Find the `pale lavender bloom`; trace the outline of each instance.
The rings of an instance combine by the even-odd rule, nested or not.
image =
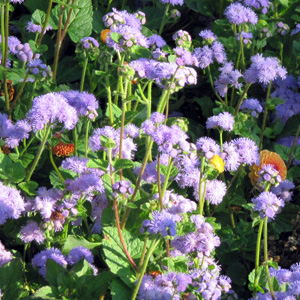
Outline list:
[[[271,4],[271,2],[267,0],[244,0],[244,4],[247,6],[253,7],[257,9],[262,8],[262,13],[265,14],[266,14],[268,8]]]
[[[0,242],[0,267],[2,267],[10,261],[12,260],[13,256],[11,252],[5,250],[5,248],[1,241]],[[1,297],[1,292],[0,295]]]
[[[161,48],[166,45],[166,43],[164,39],[159,35],[155,34],[154,34],[149,37],[148,36],[148,40],[149,46],[151,46],[154,48],[152,49]]]
[[[85,49],[89,49],[91,46],[94,47],[98,48],[99,46],[99,44],[97,40],[91,37],[85,37],[81,39],[81,43],[83,43]]]
[[[251,40],[253,38],[253,34],[251,33],[246,32],[242,31],[241,34],[243,43],[245,44],[252,43]],[[237,34],[236,34],[238,42],[240,40],[240,36],[238,32]]]
[[[21,227],[20,238],[24,243],[29,243],[35,241],[39,244],[43,243],[45,239],[45,236],[43,231],[42,230],[35,221],[28,221],[27,224]]]
[[[82,177],[78,177],[73,180],[69,179],[65,181],[66,187],[67,185],[67,190],[68,190],[75,193],[83,193],[88,194],[94,192],[92,191],[96,191],[103,194],[104,190],[104,186],[103,182],[101,178],[95,174],[90,173],[87,173],[80,176]]]
[[[77,157],[69,157],[62,161],[61,167],[64,169],[71,170],[76,173],[81,174],[83,174],[87,169],[87,164],[88,160],[87,158]]]
[[[126,125],[124,129],[124,137],[138,138],[140,135],[140,129],[135,125],[131,123],[131,124]]]
[[[222,113],[218,114],[220,115],[209,117],[206,123],[206,125],[207,129],[214,128],[218,128],[221,130],[228,131],[232,131],[233,129],[234,122],[234,118],[230,113],[226,112]]]
[[[40,59],[36,58],[27,63],[27,67],[29,71],[31,71],[32,74],[37,75],[41,73],[42,76],[45,77],[50,73],[50,70]]]
[[[88,249],[84,247],[80,246],[78,247],[76,247],[70,250],[68,257],[67,255],[67,260],[68,264],[73,265],[83,258],[89,263],[91,264],[94,262],[94,258],[92,252]]]
[[[111,28],[109,29],[113,29],[115,28],[121,24],[125,24],[126,23],[125,19],[122,15],[117,9],[113,8],[112,7],[113,12],[111,12],[105,15],[104,16],[102,19],[105,26]]]
[[[26,30],[33,33],[39,32],[40,33],[42,32],[42,28],[41,25],[37,25],[30,21],[27,23]],[[45,28],[45,32],[44,33],[50,30],[52,30],[52,26],[50,25],[49,25]]]
[[[19,44],[15,46],[16,53],[15,53],[18,58],[19,59],[23,62],[30,61],[33,59],[34,54],[29,44],[30,43],[26,43],[23,45],[24,44]]]
[[[257,197],[252,199],[253,204],[254,204],[253,210],[259,212],[262,219],[266,217],[271,218],[269,219],[274,219],[276,214],[280,213],[281,210],[284,206],[284,201],[280,198],[277,197],[274,193],[270,192],[263,192]]]
[[[163,51],[159,48],[157,48],[150,54],[152,54],[152,58],[155,60],[160,61],[166,61],[166,57],[168,53]]]
[[[216,40],[217,38],[217,36],[210,30],[202,30],[201,32],[200,30],[199,36],[203,38],[205,40],[209,42],[209,44],[210,44]]]
[[[18,53],[18,49],[17,51],[16,47],[21,44],[20,40],[17,38],[13,36],[9,36],[8,39],[8,44],[9,52],[14,53],[12,54],[16,54]],[[0,34],[0,42],[2,42],[2,38]]]
[[[296,23],[296,28],[295,29],[291,31],[291,35],[294,35],[298,33],[299,31],[300,33],[300,23],[298,23],[297,25]]]
[[[189,49],[191,47],[192,39],[190,35],[187,31],[182,30],[178,30],[180,31],[175,32],[172,37],[178,47],[183,47],[181,48]]]
[[[247,138],[238,138],[232,141],[232,142],[236,148],[236,150],[240,157],[240,162],[249,165],[253,164],[257,164],[259,160],[259,156],[258,151],[259,149],[255,142]]]
[[[128,181],[122,180],[117,182],[112,185],[113,194],[112,194],[114,198],[118,198],[120,195],[120,194],[123,196],[126,198],[128,198],[133,192],[134,191],[132,187],[131,188],[131,183]]]
[[[223,145],[223,151],[220,155],[224,161],[225,163],[225,170],[230,171],[236,171],[242,162],[242,158],[241,160],[240,155],[237,151],[237,149],[234,143],[232,142],[225,142]]]
[[[39,130],[44,129],[45,125],[48,124],[54,125],[57,123],[63,123],[65,128],[70,130],[74,128],[74,127],[78,121],[78,117],[76,111],[73,107],[69,105],[66,98],[57,93],[49,93],[35,98],[34,97],[32,107],[29,111],[26,116],[29,122],[32,127],[34,132],[36,132]]]
[[[84,92],[69,90],[71,91],[65,91],[58,93],[61,95],[65,98],[67,99],[68,104],[75,108],[79,116],[88,116],[91,112],[95,117],[98,116],[97,109],[99,108],[99,104],[97,100],[93,94],[90,94],[86,92]]]
[[[279,197],[286,202],[292,201],[291,200],[293,195],[293,191],[292,191],[295,187],[294,183],[286,179],[287,180],[282,181],[278,186],[274,187],[271,188],[271,191]]]
[[[211,159],[214,155],[216,155],[220,154],[220,146],[212,139],[208,137],[202,137],[198,139],[196,143],[197,151],[201,151],[205,156],[207,159]]]
[[[102,232],[101,225],[102,214],[104,209],[108,207],[108,200],[105,194],[104,192],[103,194],[94,196],[91,202],[92,206],[92,216],[95,222],[91,232],[100,234]]]
[[[153,112],[150,117],[150,119],[153,123],[157,124],[161,123],[165,121],[165,115],[157,112]]]
[[[5,142],[8,147],[13,148],[16,146],[19,146],[19,142],[25,139],[29,138],[29,134],[31,130],[31,127],[26,120],[18,120],[13,126],[12,124],[7,122],[5,125],[3,129],[5,132],[5,136],[2,137],[6,137]]]
[[[279,77],[285,80],[287,72],[285,68],[279,65],[279,60],[275,57],[268,57],[264,58],[261,53],[251,57],[252,62],[250,68],[245,71],[244,77],[247,82],[252,84],[258,82],[262,83],[262,84],[266,85],[273,81]]]
[[[11,0],[11,3],[16,3],[21,4],[25,1],[23,0]]]
[[[180,47],[177,47],[173,49],[177,57],[175,61],[177,65],[181,66],[188,65],[194,65],[196,62],[196,58],[195,60],[191,52]]]
[[[162,3],[165,4],[169,4],[173,6],[178,5],[182,6],[184,4],[184,0],[158,0]]]
[[[120,26],[112,30],[112,32],[115,32],[120,34],[121,36],[117,43],[110,37],[112,36],[108,36],[106,42],[107,46],[111,47],[121,52],[128,50],[133,46],[135,45],[139,45],[148,48],[149,46],[148,40],[142,33],[138,28],[133,27],[126,25],[120,25]]]
[[[284,22],[279,22],[279,24],[278,22],[276,26],[277,28],[277,32],[283,36],[286,35],[287,31],[288,33],[289,27],[288,25],[283,23]]]
[[[258,19],[257,15],[250,9],[251,8],[246,7],[241,4],[237,2],[231,4],[225,9],[224,14],[229,20],[229,22],[238,25],[245,23],[257,24]]]
[[[196,66],[202,68],[200,69],[204,69],[206,68],[211,64],[213,63],[213,57],[214,53],[213,50],[208,47],[209,46],[205,46],[202,48],[199,47],[194,49],[193,54],[196,60]]]
[[[227,190],[225,183],[219,180],[215,179],[211,181],[209,180],[207,180],[206,194],[205,197],[209,202],[210,203],[214,205],[217,205],[221,203],[223,199],[226,194]],[[198,189],[199,191],[199,186]]]
[[[143,227],[147,227],[146,228],[150,234],[154,234],[161,233],[164,237],[168,235],[175,236],[176,234],[176,222],[180,222],[182,218],[180,216],[171,214],[164,209],[160,212],[155,210],[152,214],[153,219],[151,220],[144,220],[141,228],[141,232],[145,232]]]
[[[211,45],[211,48],[213,52],[213,56],[215,60],[219,63],[225,63],[227,59],[227,58],[224,46],[220,42],[216,41]]]
[[[46,280],[46,275],[47,271],[46,266],[47,260],[50,259],[54,260],[57,263],[61,265],[62,265],[65,269],[67,265],[67,261],[65,257],[58,248],[51,248],[51,249],[47,249],[42,251],[34,256],[32,260],[32,266],[39,269],[38,270],[39,274],[43,276]]]
[[[0,225],[4,224],[8,218],[13,219],[18,219],[23,211],[25,210],[25,205],[24,200],[21,195],[19,191],[12,187],[6,186],[1,182],[0,183],[0,191],[1,189],[0,198]]]
[[[261,106],[259,101],[258,100],[253,98],[251,98],[244,100],[244,101],[240,107],[240,109],[250,113],[252,117],[257,117],[259,113],[261,113],[263,110],[262,106]]]
[[[282,182],[282,179],[278,172],[274,167],[274,165],[270,164],[263,164],[261,167],[261,168],[258,173],[259,176],[257,181],[260,186],[265,187],[266,184],[268,183],[275,187],[280,183]]]

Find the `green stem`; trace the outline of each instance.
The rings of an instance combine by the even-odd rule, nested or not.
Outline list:
[[[64,184],[65,180],[62,175],[57,166],[56,165],[56,164],[53,158],[52,147],[49,147],[49,155],[51,163],[55,170],[58,175]]]
[[[89,131],[89,127],[91,122],[89,118],[87,121],[87,125],[85,137],[85,156],[87,159],[88,155],[88,145]]]
[[[136,286],[134,290],[133,294],[131,298],[131,300],[135,300],[137,296],[141,283],[145,273],[151,256],[153,252],[157,246],[159,242],[159,238],[157,237],[155,238],[154,238],[149,248],[141,271],[140,274],[137,285]]]
[[[160,167],[160,153],[158,153],[157,160],[157,181],[158,189],[159,199],[160,209],[162,212],[163,208],[163,201],[161,185]]]
[[[35,135],[33,135],[30,139],[26,146],[24,147],[20,154],[20,157],[25,153],[28,148],[35,138]]]
[[[219,14],[219,18],[222,19],[223,15],[223,10],[224,0],[220,0],[220,5]]]
[[[272,296],[272,300],[275,300],[274,292],[269,272],[268,263],[268,242],[267,237],[268,239],[267,227],[268,221],[268,217],[265,217],[264,221],[264,261],[266,270],[267,278],[271,295]]]
[[[64,8],[62,4],[60,7],[58,24],[57,37],[55,49],[54,59],[53,72],[53,79],[56,80],[57,68],[58,66],[59,54],[61,46],[60,40],[61,38],[62,29],[63,13]]]
[[[272,81],[270,81],[267,92],[266,100],[265,105],[263,120],[262,128],[260,137],[259,150],[260,151],[261,151],[263,143],[264,132],[266,125],[267,116],[268,108],[268,102],[270,95],[272,85]]]
[[[167,15],[170,7],[170,4],[167,4],[166,7],[163,17],[160,27],[158,34],[159,35],[161,35],[162,32],[167,19]]]
[[[106,74],[105,73],[106,87],[107,95],[108,99],[109,117],[111,125],[111,127],[114,123],[113,111],[112,106],[112,99],[110,83],[109,78],[108,69],[108,65],[106,62],[105,66],[105,70]]]
[[[165,177],[164,186],[163,184],[162,193],[162,199],[163,199],[165,192],[167,188],[169,179],[171,172],[173,164],[173,161],[171,155],[169,158],[167,173]]]
[[[238,103],[236,107],[235,114],[236,117],[238,113],[241,105],[251,85],[252,84],[248,83],[247,84],[243,93],[240,97],[238,101]]]
[[[199,214],[202,215],[203,213],[203,206],[201,202],[202,200],[202,195],[201,191],[202,189],[203,177],[202,179],[204,172],[204,166],[205,160],[205,156],[203,156],[201,160],[201,167],[199,179],[199,195],[198,199],[199,203]]]
[[[141,256],[139,263],[138,270],[138,274],[142,274],[140,273],[142,266],[143,266],[146,253],[147,247],[148,236],[146,236],[144,243],[144,244]]]
[[[220,142],[220,147],[222,153],[223,150],[223,130],[219,130]]]
[[[42,31],[37,42],[37,45],[40,46],[44,35],[45,33],[45,29],[46,29],[49,18],[51,12],[53,0],[49,0],[49,2],[46,15],[44,24],[43,25]]]
[[[209,82],[210,80],[211,87],[215,95],[222,104],[225,105],[225,102],[224,101],[219,95],[216,91],[214,87],[212,76],[210,68],[210,66],[207,67],[209,78]]]
[[[75,126],[72,131],[73,138],[74,144],[74,155],[77,156],[78,156],[78,140],[77,127]]]
[[[83,67],[81,80],[80,85],[80,91],[81,93],[84,89],[84,85],[86,73],[88,62],[88,56],[85,52],[85,58]]]
[[[51,129],[51,125],[45,124],[44,131],[44,135],[39,148],[38,151],[38,152],[32,164],[30,169],[25,178],[25,182],[29,182],[32,175],[36,167],[44,149],[45,145],[49,135]]]
[[[255,271],[254,288],[254,292],[256,293],[258,285],[258,271],[259,267],[260,253],[260,248],[262,233],[264,221],[262,220],[261,220],[259,225],[258,236],[257,234],[256,252],[255,267]]]
[[[244,49],[242,35],[242,29],[240,25],[238,26],[239,30],[239,39],[241,52],[242,60],[242,70],[245,70],[245,64]]]

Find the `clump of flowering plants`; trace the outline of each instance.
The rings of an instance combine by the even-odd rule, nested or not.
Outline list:
[[[150,2],[71,0],[0,0],[1,39],[0,58],[1,95],[0,102],[0,299],[64,299],[163,300],[256,299],[299,299],[299,258],[296,251],[288,262],[283,261],[283,254],[270,252],[270,240],[277,243],[294,236],[299,204],[300,153],[299,30],[297,1],[258,1],[158,0]]]

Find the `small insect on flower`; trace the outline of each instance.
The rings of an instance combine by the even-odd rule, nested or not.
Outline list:
[[[50,217],[50,219],[55,220],[63,220],[65,219],[63,215],[60,211],[55,210],[54,213],[53,211]]]
[[[150,271],[149,274],[150,275],[154,278],[158,277],[157,276],[162,274],[162,272],[158,270],[154,271]]]
[[[214,155],[209,161],[215,168],[216,169],[220,172],[218,173],[222,173],[224,172],[224,168],[225,164],[222,158],[218,155]]]

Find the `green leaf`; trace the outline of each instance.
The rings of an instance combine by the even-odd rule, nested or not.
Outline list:
[[[31,21],[35,24],[37,24],[43,26],[43,23],[44,25],[46,15],[44,11],[37,9],[36,9],[34,13],[33,13],[31,17]]]
[[[117,228],[111,227],[104,227],[103,230],[105,237],[102,242],[103,246],[103,251],[105,256],[105,260],[110,269],[112,273],[117,274],[122,269],[130,266],[124,251],[119,237]],[[131,235],[126,229],[122,230],[122,235],[128,251],[133,259],[140,258],[142,251],[144,243],[140,239],[136,237]]]
[[[56,299],[55,295],[52,292],[52,288],[49,286],[44,286],[42,287],[36,291],[32,297],[33,299],[38,298],[48,300]]]
[[[17,259],[13,259],[13,260],[1,267],[0,268],[0,290],[1,290],[3,295],[5,295],[0,299],[5,300],[12,300],[19,299],[18,295],[21,293],[23,286],[23,276],[22,265],[21,260]]]
[[[28,8],[31,12],[33,12],[38,9],[39,10],[46,11],[48,6],[48,2],[47,1],[35,0],[26,0],[23,5]]]
[[[287,121],[285,125],[283,130],[283,134],[279,137],[284,137],[292,135],[295,136],[297,130],[300,125],[300,113],[295,115],[294,115],[290,118]],[[300,46],[300,43],[299,44]]]
[[[299,207],[290,203],[289,203],[285,205],[285,206],[281,212],[281,213],[276,216],[275,220],[273,220],[272,225],[274,226],[274,230],[279,234],[283,232],[288,232],[293,230],[293,226],[291,222],[292,219],[295,219],[299,211]]]
[[[57,84],[65,83],[66,82],[71,82],[79,80],[81,77],[81,70],[78,66],[74,60],[74,57],[69,56],[65,56],[59,63],[58,65],[57,74]]]
[[[102,15],[100,11],[99,10],[95,10],[93,14],[93,31],[98,34],[100,34],[103,29],[105,29],[104,25],[103,27]]]
[[[87,163],[87,167],[90,168],[95,168],[100,169],[106,171],[108,167],[108,162],[104,160],[100,159],[89,159],[89,161]]]
[[[290,147],[287,147],[279,144],[275,144],[274,147],[276,153],[280,155],[280,157],[284,160],[288,160],[290,152]]]
[[[112,113],[114,117],[115,118],[120,119],[121,115],[122,115],[122,111],[117,105],[113,104],[112,105]],[[107,108],[106,111],[105,116],[109,118],[109,107],[107,104]]]
[[[68,28],[67,31],[72,41],[76,43],[79,42],[83,38],[91,35],[92,31],[93,18],[93,14],[92,1],[90,0],[76,0],[76,8],[72,10]],[[57,25],[59,16],[60,9],[60,5],[58,5],[51,11],[51,23],[54,29]],[[63,12],[63,24],[65,24],[69,14],[70,10],[70,6],[66,6],[64,2],[63,4],[67,7]]]
[[[63,247],[62,251],[64,254],[68,254],[72,248],[77,247],[81,246],[84,247],[88,249],[93,249],[101,245],[101,243],[97,242],[93,243],[80,236],[70,235],[69,235]]]
[[[72,268],[71,271],[77,278],[87,275],[93,275],[94,273],[93,269],[92,268],[88,262],[83,258],[75,264]]]
[[[240,263],[234,263],[230,265],[229,266],[226,271],[226,275],[230,277],[233,282],[234,283],[240,286],[241,286],[245,285],[247,281],[247,277],[248,273],[245,267]]]
[[[60,274],[61,274],[64,276],[66,276],[67,271],[66,270],[63,266],[56,262],[52,259],[47,259],[46,266],[46,271],[47,269],[46,275],[46,279],[50,284],[51,286],[58,287],[59,285],[58,279]]]
[[[194,100],[194,101],[200,105],[203,115],[206,118],[210,117],[212,114],[212,112],[214,105],[213,101],[209,98],[209,97],[205,96],[200,98],[195,97]]]
[[[300,176],[300,167],[296,166],[291,167],[288,171],[288,173],[287,177],[292,179],[297,178],[299,178]]]
[[[35,196],[36,194],[36,190],[38,186],[38,183],[34,181],[31,181],[27,182],[22,182],[17,186],[19,187],[29,195],[31,196]]]
[[[112,300],[126,300],[131,299],[132,293],[133,291],[119,279],[114,279],[111,284],[110,286],[111,290]]]
[[[4,156],[3,160],[0,163],[0,172],[4,174],[6,178],[15,183],[18,183],[22,181],[25,177],[25,169],[21,163],[19,162],[14,162],[8,157],[3,154]],[[1,170],[2,168],[2,172]]]
[[[289,0],[279,0],[279,1],[283,6],[287,7],[289,4]]]
[[[119,170],[131,168],[135,167],[134,166],[134,162],[128,159],[118,159],[113,162],[114,172],[115,170],[115,172]]]
[[[115,32],[111,32],[110,36],[113,41],[117,43],[118,43],[120,39],[122,36],[120,33]]]
[[[260,265],[258,271],[258,284],[263,287],[267,286],[266,285],[267,276],[266,274],[266,270],[265,266]],[[254,283],[255,277],[255,270],[254,270],[249,274],[248,278],[250,282],[250,283]]]
[[[151,53],[148,49],[144,47],[139,45],[134,45],[136,46],[131,47],[131,53],[132,59],[147,58],[151,58]]]
[[[300,43],[298,41],[294,40],[293,43],[293,52],[296,57],[298,57],[300,54]]]

